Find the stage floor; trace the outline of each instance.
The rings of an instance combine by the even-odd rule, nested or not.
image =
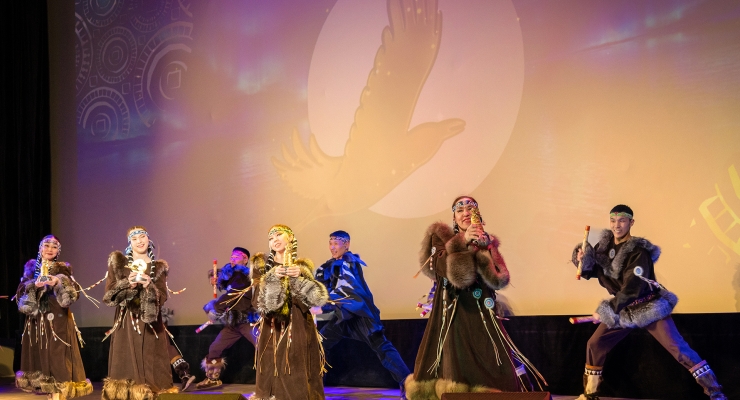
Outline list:
[[[330,400],[379,399],[387,400],[399,398],[399,390],[395,389],[375,388],[343,387],[325,387],[326,400]],[[3,379],[0,383],[0,399],[5,400],[40,400],[45,398],[39,395],[26,393],[14,387],[14,383],[11,379]],[[226,384],[221,387],[210,391],[194,391],[190,390],[185,393],[202,394],[242,393],[246,399],[254,390],[254,385],[244,384]],[[94,392],[87,396],[76,398],[82,400],[97,400],[101,398],[101,394],[102,382],[93,382]],[[578,396],[569,395],[565,396],[561,395],[553,395],[553,400],[567,400],[574,399]],[[602,400],[630,400],[632,399],[601,397]]]

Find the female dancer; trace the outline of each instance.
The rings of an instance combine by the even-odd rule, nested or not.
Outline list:
[[[253,266],[250,272],[255,290],[252,302],[262,317],[256,353],[256,390],[249,400],[274,399],[282,400],[295,399],[305,400],[324,399],[322,376],[324,372],[325,361],[318,333],[312,317],[312,307],[320,307],[328,301],[327,289],[313,278],[314,265],[310,259],[297,259],[297,242],[291,229],[284,225],[275,225],[270,230],[268,236],[270,252],[267,257],[261,252],[252,257]]]
[[[27,315],[22,339],[21,370],[16,372],[16,386],[24,391],[45,394],[51,399],[65,399],[90,394],[93,390],[91,383],[86,378],[77,341],[77,329],[69,306],[78,299],[78,293],[71,277],[73,268],[67,263],[58,261],[61,245],[58,239],[53,235],[47,235],[40,243],[37,258],[26,262],[21,282],[16,293],[19,311]]]
[[[428,323],[416,359],[414,373],[405,380],[406,394],[409,399],[439,399],[446,392],[484,392],[533,390],[527,375],[527,368],[541,378],[539,374],[516,348],[496,314],[496,292],[509,284],[509,272],[498,249],[499,240],[485,232],[476,201],[471,196],[461,196],[452,203],[453,227],[440,222],[429,226],[423,240],[420,255],[421,271],[434,281],[437,289]]]
[[[108,365],[108,378],[104,379],[103,400],[145,399],[154,397],[156,394],[178,392],[173,383],[168,353],[168,340],[161,314],[161,308],[168,297],[166,280],[169,268],[165,260],[156,260],[153,251],[154,247],[145,228],[141,226],[134,226],[127,231],[129,245],[124,253],[115,251],[109,255],[106,290],[103,300],[105,304],[116,309],[114,326],[105,334],[111,337]]]

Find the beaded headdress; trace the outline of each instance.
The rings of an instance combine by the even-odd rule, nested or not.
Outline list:
[[[42,248],[45,243],[50,243],[57,246],[58,252],[53,261],[57,261],[60,253],[61,253],[61,244],[58,239],[53,235],[47,235],[40,241],[34,271],[34,279],[38,278],[41,271],[42,258],[41,253]]]

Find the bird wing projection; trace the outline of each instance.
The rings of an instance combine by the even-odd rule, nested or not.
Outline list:
[[[320,150],[312,133],[309,139],[309,149],[305,148],[295,130],[293,136],[294,156],[283,146],[283,161],[273,157],[272,162],[285,182],[302,197],[321,200],[315,209],[308,214],[306,222],[325,215],[339,215],[366,209],[381,199],[413,172],[432,158],[445,140],[463,131],[465,124],[463,120],[455,118],[434,122],[426,122],[409,129],[419,96],[432,69],[440,47],[442,31],[442,14],[434,0],[389,0],[387,6],[389,25],[384,28],[381,35],[382,43],[376,54],[366,85],[363,89],[343,155],[339,157],[329,157]]]

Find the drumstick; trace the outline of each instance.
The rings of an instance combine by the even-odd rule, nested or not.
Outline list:
[[[195,332],[198,333],[199,333],[204,330],[204,329],[214,323],[210,320],[208,320],[198,328],[197,328]]]
[[[214,282],[217,282],[218,279],[217,274],[217,261],[215,258],[213,261],[213,272]],[[216,298],[217,298],[217,285],[218,284],[214,283],[213,288],[213,297]]]
[[[573,317],[569,318],[570,323],[573,324],[578,324],[592,322],[596,321],[596,319],[592,316],[582,316],[578,317]]]
[[[582,245],[582,250],[585,258],[585,256],[586,246],[588,242],[588,237],[590,230],[590,226],[586,226],[585,229],[584,237]],[[579,280],[581,279],[583,260],[582,262],[582,257],[578,265],[576,277],[578,281]]]

